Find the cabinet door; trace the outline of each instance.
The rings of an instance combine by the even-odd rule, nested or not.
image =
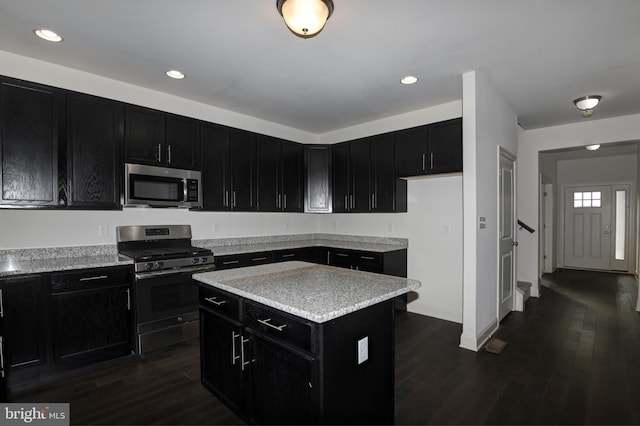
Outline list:
[[[304,168],[303,164],[304,160],[304,147],[299,144],[286,142],[282,142],[282,159],[281,163],[282,167],[282,210],[288,212],[302,212],[304,200],[303,190]]]
[[[354,253],[348,250],[334,249],[328,249],[328,265],[333,266],[350,269],[354,268]]]
[[[392,212],[396,211],[396,191],[398,180],[395,174],[395,155],[394,138],[392,134],[386,134],[371,138],[371,183],[372,203],[371,210],[377,212]]]
[[[164,115],[161,111],[130,105],[125,106],[125,140],[126,150],[125,161],[130,163],[145,164],[158,166],[166,164],[166,157],[164,151],[165,132],[164,121]]]
[[[52,294],[52,299],[54,355],[56,364],[71,367],[82,366],[131,353],[131,326],[129,285],[56,293]]]
[[[256,193],[255,164],[256,153],[255,152],[256,143],[254,134],[249,132],[233,129],[230,132],[230,137],[229,141],[231,164],[231,210],[248,211],[256,210]]]
[[[250,366],[250,379],[249,422],[256,424],[316,424],[313,400],[314,383],[312,381],[313,359],[309,357],[283,348],[256,335],[251,335],[251,342],[253,362]]]
[[[304,212],[327,213],[332,211],[331,178],[331,148],[327,146],[309,146],[305,148],[305,190],[304,192],[305,202]]]
[[[257,207],[259,211],[268,211],[272,212],[281,210],[283,205],[283,196],[281,190],[281,178],[282,174],[281,161],[281,142],[277,139],[265,136],[258,136],[256,149],[257,153]]]
[[[4,334],[5,367],[11,375],[11,370],[41,365],[46,362],[43,319],[44,305],[42,295],[41,276],[30,275],[13,278],[0,279],[1,296],[0,301],[4,318],[5,336]]]
[[[121,205],[120,195],[123,170],[120,163],[123,138],[123,104],[100,98],[76,93],[69,93],[67,97],[67,204],[71,207],[105,209],[119,209]]]
[[[421,126],[403,131],[397,132],[395,136],[396,160],[397,176],[402,177],[422,175],[427,173],[426,166],[427,158],[427,142],[428,134],[426,126]]]
[[[332,173],[333,177],[332,184],[333,212],[337,213],[349,211],[351,204],[350,194],[351,186],[351,179],[349,155],[349,143],[343,143],[334,146],[332,149]]]
[[[349,153],[351,177],[351,190],[349,196],[349,211],[354,212],[369,212],[371,203],[370,180],[371,161],[370,148],[370,143],[368,139],[364,139],[349,143]]]
[[[190,118],[167,114],[165,117],[165,137],[166,165],[173,168],[193,170],[200,170],[200,136],[199,121]]]
[[[429,173],[437,173],[462,172],[462,119],[454,119],[443,122],[433,124],[429,126],[429,145],[428,166]]]
[[[202,124],[201,129],[202,175],[203,195],[203,210],[213,211],[230,210],[230,187],[229,132],[228,128],[210,124]]]
[[[54,206],[58,204],[58,148],[59,116],[63,99],[62,92],[46,86],[3,78],[0,82],[0,161],[1,171],[0,176],[1,198],[0,203],[14,205],[39,205]]]
[[[202,307],[200,313],[201,371],[202,384],[210,390],[234,411],[239,413],[243,407],[242,400],[243,386],[242,382],[241,347],[242,342],[241,329],[239,324],[223,318]]]

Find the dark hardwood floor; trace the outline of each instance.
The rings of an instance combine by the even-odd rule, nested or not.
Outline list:
[[[482,351],[476,353],[458,348],[462,325],[410,313],[398,316],[396,324],[396,386],[395,423],[400,424],[640,424],[640,313],[636,312],[637,282],[633,276],[593,272],[560,270],[545,276],[542,297],[528,299],[525,313],[513,312],[502,323],[495,336],[509,343],[499,355]],[[242,424],[240,420],[199,384],[199,352],[197,342],[153,353],[143,359],[128,357],[108,362],[30,389],[11,393],[9,402],[71,402],[71,424]]]

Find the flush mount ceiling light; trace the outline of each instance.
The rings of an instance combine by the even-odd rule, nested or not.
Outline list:
[[[334,5],[332,0],[277,0],[277,10],[282,16],[288,28],[297,36],[304,38],[309,38],[318,34],[324,27],[326,22],[333,13]]]
[[[603,96],[597,95],[589,95],[579,98],[575,99],[573,102],[578,109],[581,110],[581,114],[583,118],[587,118],[593,115],[593,110],[599,103]]]
[[[414,76],[409,75],[404,77],[400,80],[400,83],[404,85],[410,85],[416,83],[418,80],[418,78]]]
[[[60,42],[63,40],[62,37],[55,32],[47,29],[36,29],[33,31],[35,35],[44,40],[52,42]]]
[[[185,74],[178,70],[168,70],[167,72],[166,70],[166,75],[171,78],[176,79],[183,79],[185,78]]]
[[[588,145],[587,144],[586,149],[590,151],[594,151],[600,148],[600,144],[591,144],[593,145]]]

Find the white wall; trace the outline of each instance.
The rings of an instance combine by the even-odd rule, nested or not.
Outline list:
[[[458,176],[445,176],[436,178],[410,181],[408,185],[408,214],[312,214],[191,212],[173,209],[126,209],[122,211],[50,211],[0,210],[0,249],[114,244],[116,225],[191,223],[195,239],[292,234],[319,232],[409,238],[408,267],[409,276],[423,282],[418,299],[410,303],[409,310],[457,322],[462,322],[462,178]],[[0,51],[1,74],[13,77],[123,101],[304,143],[333,143],[460,117],[462,113],[462,101],[457,101],[321,135],[316,135],[158,92],[75,70]],[[99,227],[107,228],[107,236],[99,236]],[[450,234],[443,234],[444,225],[449,226]]]
[[[640,114],[606,119],[591,119],[578,123],[538,129],[527,130],[519,129],[518,138],[518,154],[519,158],[518,177],[518,207],[519,217],[526,223],[539,223],[538,201],[539,197],[538,183],[539,163],[539,152],[561,148],[578,147],[596,143],[601,144],[616,142],[640,140]],[[532,282],[532,296],[539,296],[538,247],[538,238],[537,234],[520,233],[518,251],[518,280]]]
[[[408,276],[422,282],[422,286],[417,292],[418,298],[410,303],[408,309],[413,312],[462,323],[462,177],[458,175],[445,175],[438,177],[408,180],[408,212],[399,214],[343,214],[321,215],[318,231],[324,233],[347,233],[353,235],[365,235],[407,238],[409,242],[408,255]]]
[[[498,166],[499,146],[513,154],[517,155],[517,117],[506,103],[480,74],[474,71],[463,74],[463,148],[464,174],[463,178],[464,228],[463,326],[460,347],[473,350],[478,350],[498,326],[497,302],[498,298],[498,229],[497,223],[498,213]],[[480,217],[486,217],[486,228],[480,230],[477,223]],[[518,158],[517,168],[520,162]]]

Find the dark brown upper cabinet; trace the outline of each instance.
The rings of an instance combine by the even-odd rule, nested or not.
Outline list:
[[[395,137],[396,147],[396,163],[398,176],[405,177],[441,173],[462,172],[462,119],[458,118],[423,126],[417,127],[397,132]]]
[[[368,138],[339,144],[332,148],[333,184],[333,212],[366,212],[370,210],[371,206],[370,180],[371,164],[370,143]]]
[[[200,132],[198,120],[166,113],[152,109],[127,104],[125,108],[125,140],[126,150],[125,158],[126,162],[132,163],[192,170],[200,170]]]
[[[64,101],[64,92],[55,88],[5,77],[0,77],[0,84],[0,198],[0,204],[7,207],[30,206],[57,206],[59,202],[58,173],[58,153]]]
[[[266,136],[258,135],[257,140],[257,205],[258,211],[285,212],[303,212],[303,175],[304,147],[301,145]]]
[[[378,135],[370,138],[371,150],[371,180],[370,184],[371,198],[371,212],[407,212],[407,184],[406,180],[397,178],[395,170],[395,144],[393,132],[386,134]]]
[[[121,163],[124,131],[124,109],[122,103],[78,93],[68,93],[67,98],[66,173],[66,184],[63,197],[70,208],[97,209],[121,209],[121,190],[123,170]]]
[[[304,157],[305,167],[304,178],[304,211],[310,213],[330,213],[332,209],[331,170],[331,147],[327,145],[308,145],[304,147]]]
[[[256,211],[256,139],[253,133],[203,122],[201,129],[201,142],[203,163],[202,174],[203,196],[203,210],[216,211]]]

